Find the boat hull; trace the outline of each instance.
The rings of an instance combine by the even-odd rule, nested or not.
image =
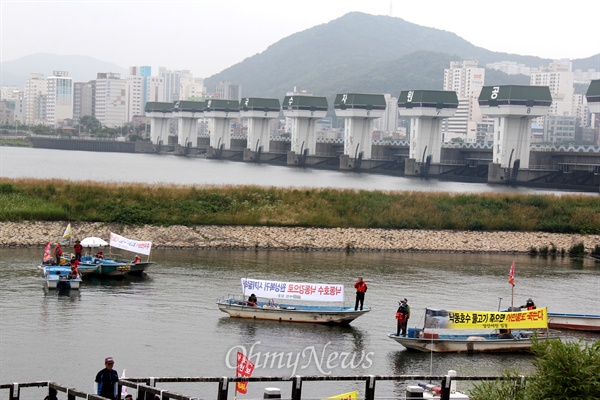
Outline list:
[[[586,314],[576,314],[554,313],[548,313],[548,327],[554,329],[561,329],[585,331],[596,332],[600,332],[600,315]]]
[[[227,299],[217,302],[220,311],[227,313],[230,317],[237,318],[268,320],[284,322],[294,322],[324,324],[336,324],[345,325],[350,324],[353,320],[371,310],[367,308],[355,311],[353,307],[333,306],[310,306],[288,305],[269,306],[261,303],[257,306],[247,306],[245,302],[233,299]]]
[[[460,337],[448,338],[418,338],[400,337],[390,333],[388,336],[403,346],[408,350],[415,351],[441,353],[509,353],[530,352],[533,342],[531,337],[508,339],[499,339],[491,334],[487,335],[461,335]],[[538,336],[537,341],[544,341],[550,339],[557,339],[557,337]]]
[[[45,284],[48,289],[70,289],[79,290],[81,282],[81,277],[73,278],[69,278],[68,275],[70,271],[70,268],[62,266],[43,266],[42,269],[44,276]]]

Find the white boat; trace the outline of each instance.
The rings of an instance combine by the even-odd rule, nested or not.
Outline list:
[[[104,258],[119,263],[129,264],[129,268],[126,273],[129,275],[142,275],[154,262],[150,261],[150,254],[152,245],[152,241],[141,241],[130,239],[112,232],[110,234],[110,240],[111,254]],[[131,257],[131,259],[127,259],[119,255],[112,254],[112,247],[128,251],[132,253],[137,253],[136,255]],[[142,254],[148,256],[145,261],[140,258],[137,254]]]
[[[425,322],[423,329],[413,328],[409,329],[406,337],[389,334],[388,337],[396,341],[408,350],[425,352],[448,353],[477,353],[530,352],[534,336],[538,341],[542,341],[559,338],[548,336],[548,316],[545,308],[518,312],[451,311],[432,309],[426,309]],[[456,333],[453,329],[467,329],[473,332],[465,333]],[[501,329],[507,331],[503,336]]]
[[[67,266],[46,265],[42,265],[41,268],[43,272],[47,289],[71,289],[78,290],[82,280],[80,276],[74,277],[70,277],[71,268]]]
[[[552,313],[548,312],[548,327],[554,329],[562,329],[586,331],[596,332],[600,332],[600,315],[592,314],[583,314],[561,313]]]
[[[343,285],[335,285],[304,283],[270,281],[242,278],[243,297],[231,296],[217,301],[218,309],[232,317],[239,318],[270,320],[285,322],[297,322],[327,324],[350,324],[353,320],[370,311],[371,309],[355,310],[354,306],[344,305]],[[256,303],[245,300],[252,293],[256,294],[257,298]],[[320,305],[305,304],[299,303],[306,301],[320,301]]]

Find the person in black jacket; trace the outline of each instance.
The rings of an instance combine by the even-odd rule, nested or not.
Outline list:
[[[116,400],[118,396],[118,390],[117,384],[119,380],[119,377],[117,372],[113,370],[114,362],[113,357],[106,357],[105,360],[105,369],[100,370],[96,376],[95,381],[97,384],[97,395],[113,400]]]
[[[397,324],[397,331],[396,336],[401,336],[406,337],[406,323],[408,319],[408,311],[406,307],[406,301],[402,300],[399,304],[396,314]]]

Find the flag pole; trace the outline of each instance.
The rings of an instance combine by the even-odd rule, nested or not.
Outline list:
[[[512,285],[511,302],[511,311],[513,311],[514,303],[514,284]]]

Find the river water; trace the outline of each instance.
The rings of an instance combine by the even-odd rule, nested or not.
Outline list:
[[[11,147],[0,147],[0,177],[13,178],[67,179],[77,181],[132,182],[156,184],[199,185],[252,185],[282,187],[332,188],[366,190],[477,193],[490,192],[533,193],[548,194],[580,194],[597,196],[597,193],[550,190],[479,183],[463,183],[413,177],[401,177],[367,173],[322,170],[199,158],[189,158],[170,155],[91,152]]]
[[[410,353],[386,336],[395,330],[395,313],[399,299],[408,297],[412,313],[408,326],[420,326],[425,307],[493,310],[511,305],[511,287],[508,283],[509,266],[514,259],[516,267],[515,305],[523,304],[528,297],[555,312],[600,313],[600,264],[590,259],[581,260],[490,254],[293,252],[273,251],[153,250],[152,259],[157,263],[141,278],[118,280],[85,280],[81,289],[64,296],[45,290],[42,278],[37,268],[43,249],[0,249],[0,383],[50,380],[85,391],[93,391],[93,378],[107,356],[115,357],[115,368],[131,377],[198,376],[234,376],[235,353],[240,350],[252,355],[257,365],[253,376],[405,374],[443,374],[452,368],[462,375],[500,375],[507,366],[526,374],[533,372],[531,355],[437,355]],[[532,193],[540,191],[490,185],[432,181],[377,175],[301,169],[159,155],[100,153],[0,147],[0,176],[124,182],[191,184],[244,184],[365,189],[465,192],[513,191]],[[353,302],[351,287],[357,276],[363,276],[369,285],[365,303],[373,310],[353,322],[349,328],[232,319],[217,309],[216,299],[241,292],[241,277],[289,281],[345,284],[348,301]],[[343,382],[309,383],[303,385],[303,398],[322,398],[356,389],[364,397],[364,383]],[[160,384],[160,388],[209,399],[216,398],[217,384]],[[377,381],[376,398],[396,398],[405,396],[404,384]],[[250,383],[246,399],[261,398],[265,387],[280,387],[284,396],[290,396],[290,383]],[[599,335],[567,332],[559,333],[567,340],[598,341]],[[42,389],[22,389],[22,399],[42,399],[45,393]],[[285,360],[281,365],[267,360],[267,353],[279,355]],[[352,366],[335,361],[354,356]],[[0,397],[8,398],[5,390]]]
[[[253,376],[404,374],[443,374],[452,368],[462,375],[500,375],[507,366],[526,374],[532,372],[532,355],[437,355],[410,353],[386,335],[395,330],[395,314],[398,299],[407,297],[412,308],[411,326],[421,326],[425,307],[494,310],[511,305],[511,287],[508,283],[509,266],[514,259],[516,267],[515,305],[522,305],[530,295],[538,304],[556,312],[600,313],[600,266],[592,260],[480,254],[288,252],[177,250],[155,250],[151,256],[156,263],[142,278],[119,280],[85,280],[80,291],[64,296],[46,290],[37,265],[43,249],[0,249],[0,311],[0,383],[51,380],[86,391],[93,389],[93,378],[107,356],[114,356],[119,374],[124,368],[131,377],[194,376],[234,376],[234,356],[239,349],[253,356],[257,366]],[[234,319],[219,311],[215,303],[220,297],[241,292],[241,277],[302,282],[340,283],[345,285],[348,301],[353,302],[351,286],[358,275],[363,275],[369,286],[365,303],[373,310],[354,321],[349,328]],[[303,396],[319,398],[354,390],[364,395],[364,383],[304,383]],[[205,398],[216,398],[217,384],[160,384],[160,388]],[[404,395],[404,385],[391,382],[377,382],[377,398],[397,398]],[[262,398],[264,387],[281,387],[283,395],[290,396],[291,384],[251,383],[246,398]],[[355,367],[317,361],[344,354],[355,356]],[[567,340],[597,341],[599,335],[564,332],[560,334]],[[279,364],[266,361],[266,353],[282,354],[296,361]],[[43,398],[42,390],[23,389],[24,398]]]

